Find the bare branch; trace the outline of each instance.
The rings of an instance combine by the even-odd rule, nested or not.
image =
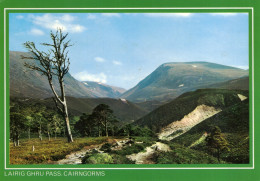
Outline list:
[[[44,75],[48,76],[48,73],[44,70],[34,65],[26,63],[24,63],[24,66],[32,70],[35,70],[40,72]]]
[[[55,97],[58,101],[60,103],[63,105],[64,105],[64,103],[61,99],[56,92],[52,83],[53,82],[49,80],[49,84],[51,88],[51,89],[53,92],[55,96]]]
[[[41,43],[41,45],[54,47],[54,45],[47,43]]]

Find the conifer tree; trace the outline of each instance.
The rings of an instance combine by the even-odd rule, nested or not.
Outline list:
[[[212,131],[209,135],[206,140],[207,141],[207,145],[209,149],[214,155],[214,152],[217,156],[219,163],[220,161],[220,157],[221,153],[225,151],[229,151],[231,149],[229,149],[227,140],[224,138],[221,132],[221,129],[217,126],[215,126]]]

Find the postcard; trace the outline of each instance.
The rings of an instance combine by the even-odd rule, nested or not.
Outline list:
[[[258,50],[259,5],[255,2],[237,2],[233,1],[221,2],[197,0],[198,4],[193,1],[179,2],[163,2],[90,1],[78,2],[66,1],[62,4],[50,1],[40,2],[29,1],[18,2],[9,0],[0,2],[2,16],[1,27],[1,84],[1,135],[1,180],[15,180],[58,179],[69,180],[73,179],[82,180],[94,179],[103,180],[208,180],[259,180],[258,161],[257,126],[257,88]]]

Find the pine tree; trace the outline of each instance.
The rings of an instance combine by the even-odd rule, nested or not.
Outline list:
[[[209,135],[206,140],[207,141],[207,145],[210,151],[214,154],[214,153],[217,154],[218,161],[220,162],[220,157],[222,152],[226,151],[230,151],[230,149],[228,147],[228,142],[223,136],[221,132],[221,129],[217,126],[215,126],[212,130],[212,131]]]

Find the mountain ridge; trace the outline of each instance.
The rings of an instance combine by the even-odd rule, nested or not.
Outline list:
[[[85,86],[92,92],[92,94],[98,97],[105,97],[116,98],[120,96],[120,95],[126,91],[124,88],[122,88],[105,84],[97,82],[91,81],[82,81]]]
[[[42,76],[40,72],[34,71],[24,66],[24,63],[27,62],[31,63],[34,60],[25,60],[20,57],[23,56],[27,57],[31,54],[27,52],[15,51],[10,51],[9,56],[9,71],[10,79],[9,77],[10,83],[10,96],[15,97],[27,97],[44,99],[45,98],[52,97],[53,95],[46,77]],[[97,90],[93,91],[93,87],[86,86],[85,84],[77,80],[68,72],[64,78],[65,93],[67,96],[80,97],[109,97],[114,98],[119,96],[125,90],[120,88],[112,86],[107,85],[103,85],[104,88],[99,88],[99,93]],[[55,77],[53,80],[54,87],[59,87],[58,81]],[[91,83],[95,89],[97,83]],[[57,88],[58,95],[60,92]]]
[[[222,82],[241,77],[248,75],[248,71],[234,67],[222,65],[214,63],[206,62],[173,62],[171,63],[165,63],[161,65],[145,78],[141,81],[134,87],[130,89],[121,95],[122,98],[128,99],[135,102],[140,102],[148,100],[162,100],[171,99],[175,98],[185,92],[192,91],[202,87],[207,89],[206,85],[210,85],[216,83]]]

